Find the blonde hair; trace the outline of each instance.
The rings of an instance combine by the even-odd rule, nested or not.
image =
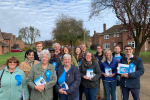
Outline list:
[[[106,49],[104,52],[103,58],[102,61],[103,62],[107,61],[106,60],[106,52],[109,51],[111,55],[110,62],[111,62],[113,58],[112,55],[111,50],[110,49]]]

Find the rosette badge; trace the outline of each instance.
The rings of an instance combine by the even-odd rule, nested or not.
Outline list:
[[[58,63],[54,62],[51,64],[54,65],[56,70],[57,70],[57,64]]]
[[[47,70],[45,73],[46,79],[46,81],[50,81],[51,71]]]
[[[134,67],[136,66],[132,63],[129,64],[130,72],[134,72]]]
[[[20,75],[16,75],[15,78],[17,82],[16,86],[19,86],[21,84],[22,76]]]

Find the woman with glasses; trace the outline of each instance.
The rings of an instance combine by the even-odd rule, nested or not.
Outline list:
[[[27,84],[26,77],[23,71],[18,68],[17,66],[19,65],[19,61],[16,57],[12,56],[13,57],[8,58],[6,62],[6,66],[4,70],[0,71],[1,80],[0,83],[1,81],[0,86],[0,100],[22,100],[23,97],[25,97],[25,100],[28,100],[29,98],[29,96]],[[22,98],[22,94],[24,93],[24,95]]]

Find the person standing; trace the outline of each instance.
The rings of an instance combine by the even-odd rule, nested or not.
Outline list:
[[[97,45],[97,51],[95,55],[94,56],[98,62],[100,66],[100,64],[102,59],[103,59],[103,55],[102,46],[101,45]],[[100,98],[100,85],[101,84],[99,84],[97,94],[97,99]],[[101,76],[99,79],[100,82],[98,83],[102,82],[101,81]],[[105,93],[104,92],[104,94],[105,94]]]
[[[83,87],[84,92],[86,97],[86,100],[96,100],[96,96],[98,88],[99,83],[99,79],[101,75],[101,73],[99,65],[96,60],[94,56],[91,52],[90,53],[89,51],[85,53],[85,57],[84,57],[80,68],[79,68],[81,75],[81,83]],[[90,77],[89,74],[87,76],[87,72],[90,73]]]
[[[116,93],[117,77],[118,74],[117,73],[118,61],[114,59],[113,59],[111,51],[108,49],[106,49],[104,53],[104,55],[101,63],[100,64],[101,72],[103,76],[102,77],[104,87],[105,91],[105,96],[106,100],[111,100],[116,100]],[[111,95],[111,99],[110,98],[110,93]]]
[[[34,52],[34,60],[39,60],[37,61],[41,62],[40,57],[39,57],[41,50],[42,52],[43,44],[39,41],[37,42],[36,42],[35,46],[37,51]]]
[[[74,50],[74,56],[78,64],[78,66],[80,66],[82,62],[83,57],[81,48],[80,47],[76,47]]]
[[[49,61],[49,63],[55,66],[55,67],[56,72],[58,68],[62,66],[61,63],[60,59],[55,57],[55,49],[54,48],[50,48],[48,49],[51,55],[51,57]],[[53,100],[58,100],[58,94],[55,89],[56,84],[53,88]]]
[[[55,43],[54,46],[55,52],[55,56],[56,58],[60,58],[62,55],[61,49],[59,48],[61,48],[59,43]]]
[[[122,53],[121,52],[120,46],[118,45],[117,44],[114,48],[114,52],[112,53],[113,57],[114,60],[115,58],[118,62],[119,63],[121,58],[125,55]],[[121,75],[118,75],[117,78],[117,83],[119,86],[120,76]],[[123,99],[122,92],[121,93],[121,100]],[[116,100],[117,100],[117,90],[116,92]],[[120,85],[120,89],[121,91],[121,87]]]
[[[126,45],[124,48],[126,54],[122,59],[121,57],[120,63],[124,64],[128,64],[130,65],[131,63],[134,64],[135,68],[136,66],[135,71],[136,72],[128,73],[121,74],[121,78],[120,83],[122,91],[123,96],[123,100],[128,100],[129,98],[129,91],[131,91],[132,96],[134,100],[140,100],[140,95],[139,97],[140,91],[140,75],[141,77],[144,73],[144,68],[142,60],[140,57],[132,54],[133,50],[133,47],[130,45]]]
[[[83,44],[82,43],[81,48],[83,56],[84,57],[86,50],[86,46],[87,45]]]

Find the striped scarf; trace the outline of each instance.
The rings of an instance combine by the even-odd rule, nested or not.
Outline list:
[[[34,59],[32,60],[30,60],[26,58],[25,61],[32,67],[34,64]]]

